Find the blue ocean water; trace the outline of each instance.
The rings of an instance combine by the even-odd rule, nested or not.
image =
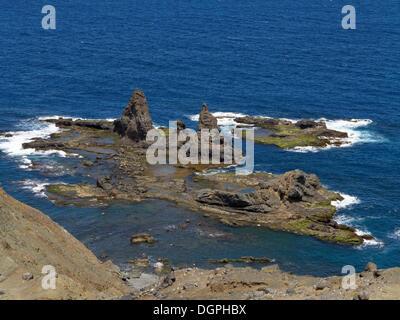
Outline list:
[[[144,252],[155,258],[168,255],[172,264],[208,266],[207,258],[238,257],[245,255],[274,257],[284,270],[318,275],[338,274],[344,265],[352,264],[359,270],[370,260],[382,267],[398,266],[400,255],[400,225],[399,208],[400,192],[398,160],[400,155],[400,2],[389,0],[383,3],[370,0],[334,1],[236,1],[232,0],[186,1],[83,1],[0,1],[0,132],[20,131],[13,141],[0,141],[0,184],[13,196],[46,213],[81,240],[98,255],[105,252],[119,264]],[[375,236],[380,241],[357,249],[323,242],[307,237],[255,228],[233,229],[163,202],[151,201],[136,205],[121,203],[105,208],[57,207],[40,195],[40,185],[51,179],[66,181],[81,177],[62,175],[55,178],[26,168],[30,160],[45,157],[50,165],[57,163],[58,155],[25,155],[19,148],[21,141],[50,129],[39,123],[38,117],[60,115],[84,118],[118,118],[135,87],[146,92],[153,121],[159,125],[167,125],[169,120],[180,118],[193,128],[196,124],[191,116],[199,113],[202,102],[206,102],[211,110],[294,119],[307,118],[336,120],[333,124],[351,132],[353,144],[345,148],[334,148],[317,152],[290,152],[267,146],[256,145],[256,170],[279,173],[298,168],[318,175],[325,186],[356,198],[348,198],[350,205],[338,211],[341,220]],[[131,247],[127,240],[132,233],[151,230],[162,240],[152,247]],[[357,9],[357,30],[341,29],[341,8],[348,3]],[[57,30],[41,29],[42,5],[54,5],[57,11]],[[186,230],[167,233],[163,230],[188,218],[206,225],[205,230],[192,226]],[[365,119],[359,127],[344,119]]]

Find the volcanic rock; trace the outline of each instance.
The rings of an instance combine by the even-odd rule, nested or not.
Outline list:
[[[156,242],[157,241],[148,234],[146,233],[138,233],[140,234],[133,235],[131,238],[131,244],[135,244],[146,243],[151,244]]]
[[[198,127],[198,131],[200,131],[203,129],[209,129],[207,130],[218,129],[219,131],[219,128],[217,124],[217,118],[216,118],[210,113],[206,104],[204,103],[202,107],[202,109],[200,113]]]
[[[314,121],[310,119],[308,120],[303,120],[297,121],[295,125],[301,129],[315,128],[318,127],[326,127],[325,124],[319,123]]]
[[[114,125],[114,131],[118,133],[122,138],[125,138],[135,142],[145,140],[148,131],[153,128],[152,120],[150,116],[146,98],[144,94],[140,89],[136,89],[132,95],[131,98],[120,119],[115,120]]]

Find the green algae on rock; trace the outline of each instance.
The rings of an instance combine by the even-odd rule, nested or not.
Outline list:
[[[295,123],[287,120],[275,119],[259,117],[251,117],[247,116],[234,119],[238,123],[249,125],[256,127],[254,134],[254,141],[261,144],[272,145],[285,149],[291,149],[297,147],[326,147],[329,145],[334,145],[339,146],[345,143],[343,139],[348,138],[347,133],[334,130],[328,129],[323,121],[318,122],[311,120],[301,120]],[[246,131],[241,131],[244,138],[246,137]]]

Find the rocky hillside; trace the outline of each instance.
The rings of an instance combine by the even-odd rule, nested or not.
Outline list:
[[[14,199],[5,193],[0,186],[0,300],[7,299],[111,299],[118,298],[130,292],[130,290],[118,276],[116,272],[111,271],[117,268],[109,262],[102,264],[85,246],[47,216],[39,211],[28,206]],[[42,285],[42,268],[48,264],[54,267],[57,274],[55,290],[43,290]]]

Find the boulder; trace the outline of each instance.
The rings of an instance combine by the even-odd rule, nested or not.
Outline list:
[[[315,128],[318,127],[325,127],[325,125],[321,123],[316,122],[310,119],[306,120],[303,120],[297,121],[295,125],[301,129]]]
[[[198,127],[198,131],[202,130],[203,129],[209,129],[207,130],[218,129],[219,131],[219,128],[217,124],[217,119],[210,113],[206,104],[204,103],[202,107],[202,109],[200,113]]]
[[[210,190],[201,190],[198,195],[196,200],[199,202],[208,204],[213,205],[227,206],[237,208],[242,208],[247,207],[252,205],[253,203],[252,199],[246,194],[217,190]]]
[[[363,292],[359,294],[358,294],[353,297],[353,300],[369,300],[369,295],[367,293]]]
[[[277,190],[282,200],[286,200],[290,202],[295,202],[302,201],[304,197],[312,197],[316,195],[316,191],[322,187],[322,186],[317,176],[313,174],[307,174],[299,169],[287,172],[274,182],[272,188]]]
[[[148,131],[153,128],[152,120],[150,116],[146,98],[144,94],[140,89],[136,89],[132,95],[130,100],[128,104],[123,113],[121,118],[114,121],[114,131],[124,138],[134,142],[137,142],[145,140]]]
[[[278,119],[266,118],[258,117],[247,116],[243,117],[235,118],[234,121],[238,123],[248,124],[253,125],[257,127],[271,127],[276,126],[282,123],[283,122]]]
[[[23,143],[22,145],[23,149],[34,149],[39,150],[62,149],[66,147],[64,143],[56,141],[53,141],[39,138],[31,142]]]
[[[176,279],[174,271],[172,271],[164,277],[161,282],[159,286],[160,289],[163,289],[168,287],[172,285],[173,285],[176,280]]]
[[[327,281],[323,279],[324,280],[322,280],[315,285],[315,290],[324,290],[327,286],[328,288],[328,283]]]
[[[22,279],[26,281],[32,280],[34,277],[34,275],[30,272],[26,272],[28,273],[24,273],[22,276]]]
[[[377,266],[376,264],[372,262],[368,262],[368,263],[365,268],[365,271],[368,272],[373,272],[377,270]]]

